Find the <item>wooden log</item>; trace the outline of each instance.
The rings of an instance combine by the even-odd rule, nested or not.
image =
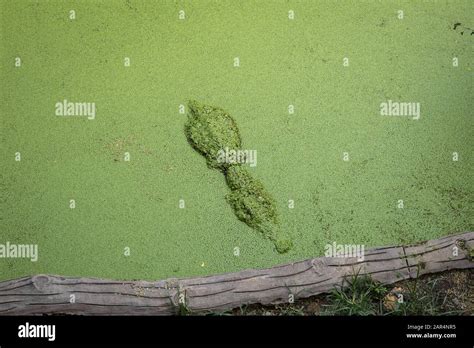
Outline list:
[[[410,246],[381,247],[367,250],[363,261],[353,258],[336,258],[320,257],[258,270],[251,269],[233,273],[181,279],[174,278],[157,281],[122,281],[91,278],[67,277],[52,275],[38,275],[0,282],[0,315],[32,315],[55,314],[98,315],[168,315],[177,314],[180,308],[185,308],[192,313],[218,312],[253,303],[271,304],[288,302],[291,294],[295,299],[304,298],[326,292],[342,284],[345,278],[357,272],[371,276],[375,280],[385,284],[390,284],[404,279],[415,278],[424,274],[440,272],[445,270],[473,268],[470,253],[474,246],[474,232],[466,232]]]

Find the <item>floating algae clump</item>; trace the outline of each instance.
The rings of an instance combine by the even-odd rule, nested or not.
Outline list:
[[[287,251],[291,248],[291,241],[284,237],[280,229],[276,207],[276,203],[268,192],[264,188],[260,181],[252,177],[245,167],[237,164],[228,167],[225,174],[227,183],[231,191],[226,198],[238,218],[257,230],[261,232],[264,236],[273,241],[278,252],[283,253]]]
[[[189,106],[188,122],[185,127],[186,136],[193,147],[206,158],[208,166],[219,170],[226,176],[226,181],[231,191],[226,197],[236,216],[248,225],[260,232],[274,243],[276,250],[280,253],[286,252],[292,247],[292,243],[281,231],[275,201],[265,189],[262,183],[253,177],[244,166],[238,163],[230,163],[218,160],[218,152],[226,148],[240,150],[242,142],[238,128],[233,118],[222,109],[201,104],[195,101],[190,101]]]
[[[230,164],[218,161],[218,152],[224,148],[237,149],[241,148],[241,138],[235,121],[223,109],[202,105],[195,101],[189,101],[190,114],[188,114],[188,122],[185,129],[188,139],[192,146],[206,158],[209,167],[218,169],[224,171]]]

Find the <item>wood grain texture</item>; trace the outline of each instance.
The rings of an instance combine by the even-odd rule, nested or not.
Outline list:
[[[396,246],[375,248],[366,251],[364,261],[359,261],[355,258],[332,258],[322,257],[281,265],[266,269],[255,270],[251,269],[233,273],[182,279],[173,278],[157,281],[121,281],[90,278],[67,277],[54,275],[38,275],[0,282],[0,315],[32,315],[55,314],[94,315],[170,315],[178,313],[180,306],[184,305],[190,312],[218,312],[253,303],[270,304],[288,302],[291,293],[295,299],[303,298],[326,292],[342,284],[344,278],[356,272],[369,275],[375,280],[385,284],[390,284],[401,280],[453,269],[473,268],[474,264],[470,258],[470,251],[474,246],[474,232],[467,232],[409,246]],[[71,302],[72,294],[75,301]]]

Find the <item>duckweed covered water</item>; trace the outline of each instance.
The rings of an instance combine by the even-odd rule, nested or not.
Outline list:
[[[342,0],[220,0],[140,1],[134,0],[0,1],[0,243],[38,244],[38,260],[0,258],[0,278],[6,279],[41,273],[123,279],[154,279],[205,275],[266,267],[324,255],[326,245],[334,243],[369,247],[410,243],[474,229],[473,192],[474,153],[472,79],[473,67],[473,0]],[[270,221],[277,210],[280,229],[288,234],[294,246],[286,253],[277,253],[273,243],[235,217],[241,200],[234,199],[229,184],[236,189],[248,186],[231,182],[221,173],[224,168],[206,169],[203,157],[188,144],[183,133],[189,98],[225,108],[235,120],[239,130],[230,122],[225,128],[233,140],[229,146],[250,146],[258,151],[258,166],[235,168],[262,182],[275,201],[276,211],[268,204],[265,215]],[[380,115],[380,103],[390,100],[422,103],[420,119]],[[64,100],[96,103],[96,118],[55,116],[55,104]],[[16,58],[21,58],[21,67],[15,67]],[[248,177],[241,172],[235,180]]]

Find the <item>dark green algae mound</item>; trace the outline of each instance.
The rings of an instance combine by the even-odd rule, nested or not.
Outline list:
[[[227,194],[226,199],[233,209],[236,216],[248,225],[261,233],[274,243],[276,250],[280,253],[285,253],[292,247],[292,243],[281,230],[275,201],[260,181],[252,177],[248,170],[241,164],[218,161],[218,152],[226,148],[237,150],[242,148],[241,137],[235,120],[226,112],[220,108],[201,104],[190,100],[188,118],[185,128],[185,132],[188,140],[195,150],[202,154],[205,158],[209,167],[220,170],[225,176],[227,184],[231,191]]]

